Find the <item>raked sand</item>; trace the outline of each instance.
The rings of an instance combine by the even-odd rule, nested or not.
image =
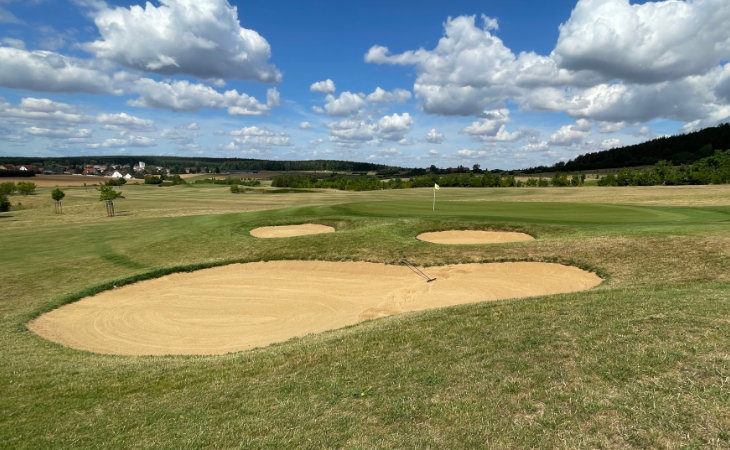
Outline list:
[[[319,224],[301,224],[299,225],[273,226],[261,227],[251,230],[250,234],[255,237],[260,238],[283,238],[306,235],[328,233],[336,232],[333,227]]]
[[[524,233],[500,231],[466,230],[448,230],[443,231],[423,233],[417,236],[417,240],[440,244],[489,244],[513,242],[518,242],[534,240],[532,236]]]
[[[467,303],[587,290],[599,284],[602,280],[595,274],[573,267],[550,263],[525,262],[451,265],[424,268],[425,273],[437,279],[429,283],[406,267],[363,262],[275,261],[238,264],[201,270],[190,273],[178,273],[113,289],[62,307],[40,316],[27,325],[31,330],[48,339],[73,348],[108,354],[144,355],[183,354],[219,354],[244,350],[286,340],[290,338],[334,329],[383,316]]]

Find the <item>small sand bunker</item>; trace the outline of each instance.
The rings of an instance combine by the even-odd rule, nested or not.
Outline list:
[[[299,225],[275,226],[262,227],[251,230],[250,234],[255,237],[260,238],[284,238],[297,236],[335,232],[334,227],[318,224],[303,224]]]
[[[429,283],[406,267],[363,262],[275,261],[232,265],[186,273],[178,273],[100,293],[42,315],[28,324],[30,329],[45,338],[73,348],[108,354],[144,355],[183,354],[220,354],[257,347],[299,336],[339,328],[373,318],[407,312],[475,302],[586,290],[599,284],[602,280],[596,275],[577,268],[557,264],[529,262],[452,265],[424,268],[425,273],[437,279]]]
[[[528,234],[516,232],[496,231],[468,230],[450,230],[444,231],[423,233],[417,236],[418,240],[439,244],[491,244],[498,243],[519,242],[533,240],[535,239]]]

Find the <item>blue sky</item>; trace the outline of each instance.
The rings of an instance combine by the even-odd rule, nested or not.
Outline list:
[[[714,125],[730,118],[730,2],[719,0],[632,2],[625,0],[531,1],[293,1],[160,0],[151,2],[86,0],[0,0],[0,156],[131,155],[147,154],[278,159],[333,159],[365,161],[412,167],[474,165],[489,168],[513,169],[553,163],[587,153]]]

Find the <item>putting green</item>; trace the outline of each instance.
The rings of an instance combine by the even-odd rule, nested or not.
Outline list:
[[[543,223],[587,225],[626,224],[668,224],[721,221],[727,220],[727,214],[708,208],[636,206],[590,203],[532,202],[483,202],[461,201],[443,201],[437,204],[436,210],[432,211],[432,203],[423,201],[399,201],[397,202],[368,202],[347,204],[332,208],[346,214],[389,217],[428,216],[438,217],[447,216],[468,218],[475,217],[489,221]]]

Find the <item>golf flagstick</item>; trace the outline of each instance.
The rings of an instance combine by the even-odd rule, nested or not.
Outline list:
[[[432,210],[435,211],[436,192],[436,190],[440,189],[439,185],[435,183],[434,185],[433,198],[433,206]]]

